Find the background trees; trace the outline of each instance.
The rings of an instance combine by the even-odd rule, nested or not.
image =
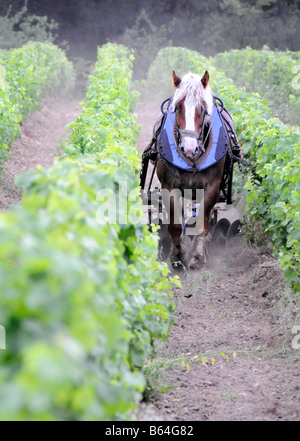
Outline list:
[[[196,50],[207,56],[231,49],[240,49],[249,45],[255,49],[260,49],[266,44],[273,50],[290,50],[295,51],[300,49],[300,38],[298,32],[300,13],[300,0],[166,0],[162,1],[134,0],[72,0],[15,0],[11,7],[10,16],[20,13],[25,4],[28,11],[12,24],[14,31],[21,31],[27,19],[27,35],[37,39],[37,26],[41,40],[47,36],[42,31],[41,20],[51,39],[58,31],[58,43],[67,40],[69,44],[69,56],[95,60],[97,47],[108,41],[124,43],[134,48],[136,53],[136,75],[140,78],[160,48],[166,45],[181,46]],[[5,15],[12,0],[1,0],[0,15]],[[0,47],[7,47],[2,41],[10,39],[4,37],[4,22],[2,18],[0,22],[1,34]],[[28,23],[29,17],[33,15],[34,19]],[[54,21],[59,27],[57,32]]]

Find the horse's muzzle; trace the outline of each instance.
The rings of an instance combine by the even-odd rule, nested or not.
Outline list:
[[[191,130],[183,130],[179,129],[180,139],[180,144],[182,152],[186,155],[187,158],[192,159],[193,159],[199,154],[200,150],[204,152],[204,149],[202,145],[201,137],[201,133],[196,132]]]
[[[187,158],[192,159],[193,159],[199,155],[200,149],[202,152],[202,144],[200,140],[197,140],[199,141],[195,143],[193,142],[186,142],[186,140],[185,139],[184,145],[181,146],[181,149],[183,153]]]
[[[197,152],[197,145],[195,149],[195,146],[186,145],[188,146],[183,147],[183,151],[187,158],[192,159],[196,156]]]

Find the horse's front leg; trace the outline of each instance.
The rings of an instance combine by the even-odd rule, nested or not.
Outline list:
[[[202,227],[202,232],[196,236],[193,242],[193,249],[192,256],[190,260],[189,268],[194,269],[202,266],[208,262],[207,244],[208,240],[208,235],[210,228],[210,219],[211,211],[216,203],[218,202],[220,193],[219,188],[218,182],[216,185],[211,187],[205,191],[204,196],[204,210],[202,222],[199,223]]]
[[[162,195],[163,203],[168,216],[168,230],[172,240],[171,262],[173,265],[177,263],[182,261],[182,250],[181,243],[182,227],[183,217],[181,199],[181,192],[178,190],[174,190],[170,191],[167,189],[162,189]]]

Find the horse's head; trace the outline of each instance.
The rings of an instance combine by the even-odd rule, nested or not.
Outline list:
[[[196,158],[204,149],[205,139],[204,141],[205,129],[210,123],[209,117],[211,114],[213,106],[213,98],[209,84],[209,73],[206,71],[202,78],[198,75],[190,73],[186,74],[181,80],[173,70],[173,85],[176,90],[173,99],[173,110],[176,114],[177,137],[177,141],[183,153],[190,159]]]

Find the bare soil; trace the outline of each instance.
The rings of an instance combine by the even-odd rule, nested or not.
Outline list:
[[[299,298],[284,284],[282,272],[268,247],[250,247],[241,238],[228,249],[218,251],[207,266],[200,271],[185,271],[177,272],[182,282],[182,288],[173,289],[176,322],[172,327],[170,337],[166,343],[159,343],[157,348],[158,356],[152,362],[148,377],[153,390],[150,396],[150,413],[144,404],[137,418],[141,420],[189,421],[280,420],[300,420],[300,349],[293,349],[292,342],[295,336],[292,332],[293,326],[300,325]],[[142,104],[137,106],[138,122],[143,126],[138,146],[142,152],[151,140],[153,125],[159,113],[159,102],[145,108]]]
[[[12,145],[8,154],[8,158],[4,165],[0,185],[0,211],[8,211],[12,205],[20,202],[22,195],[22,189],[16,186],[14,181],[17,175],[36,168],[38,164],[46,168],[53,163],[54,155],[59,154],[59,141],[63,142],[66,137],[67,133],[65,129],[65,125],[75,120],[79,112],[78,99],[72,99],[64,97],[55,96],[44,99],[40,110],[29,116],[22,122],[21,131],[21,135]]]

